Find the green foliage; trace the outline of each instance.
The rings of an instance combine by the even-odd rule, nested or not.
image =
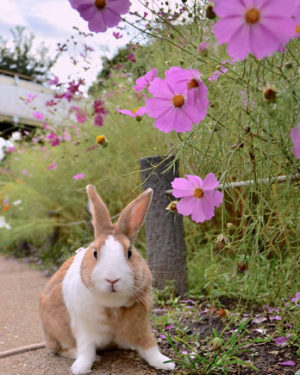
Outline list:
[[[189,371],[188,374],[201,374],[205,375],[212,374],[220,374],[218,373],[226,374],[232,372],[232,366],[238,364],[249,368],[255,371],[259,371],[255,366],[248,362],[241,360],[239,357],[246,351],[249,344],[256,343],[264,343],[270,340],[266,339],[259,339],[240,341],[246,332],[245,328],[250,323],[250,318],[248,321],[241,323],[235,333],[230,338],[225,341],[217,334],[216,330],[212,330],[214,336],[213,340],[214,352],[207,352],[201,355],[189,344],[184,340],[176,336],[172,339],[168,333],[164,333],[168,342],[176,353],[176,359],[173,361]],[[190,353],[181,353],[174,344],[173,340],[184,344],[190,351]],[[218,347],[214,345],[218,343]]]
[[[9,47],[7,41],[0,37],[0,69],[7,72],[16,73],[42,81],[48,80],[49,76],[49,72],[56,62],[59,56],[59,53],[53,58],[48,57],[49,50],[44,44],[40,44],[35,54],[32,52],[34,39],[34,34],[26,35],[25,31],[25,27],[16,26],[15,29],[11,29],[13,47]]]
[[[21,155],[14,153],[6,157],[6,164],[11,174],[2,174],[0,185],[0,202],[8,198],[10,207],[5,213],[6,220],[11,226],[11,230],[1,229],[1,244],[13,250],[21,239],[34,244],[44,261],[54,260],[58,264],[80,247],[84,246],[92,240],[91,230],[86,227],[90,219],[87,209],[87,195],[85,189],[86,184],[92,184],[96,186],[99,193],[109,208],[111,216],[115,218],[125,206],[141,192],[139,168],[139,159],[145,154],[149,155],[163,152],[170,140],[168,136],[159,133],[149,124],[118,114],[114,109],[116,105],[120,103],[124,94],[119,94],[105,103],[110,113],[107,115],[103,129],[92,125],[92,119],[83,125],[73,124],[74,128],[62,127],[61,136],[66,130],[73,136],[71,141],[62,141],[59,146],[51,147],[47,138],[49,131],[37,130],[34,136],[43,138],[39,143],[33,144],[29,140],[20,145]],[[108,147],[87,150],[91,147],[96,146],[96,137],[100,134],[104,134],[109,142]],[[59,233],[59,243],[54,246],[45,246],[46,239],[58,229]],[[73,176],[79,173],[85,173],[84,179],[74,180]],[[132,101],[132,107],[137,105],[132,96],[128,94],[128,104]],[[50,170],[46,169],[53,163],[57,163],[57,169]],[[19,200],[23,202],[16,206],[11,203]],[[143,231],[137,239],[137,246],[143,235]],[[143,240],[139,247],[143,250],[145,245]],[[86,107],[91,108],[93,103],[87,102]],[[0,212],[5,207],[0,205]]]

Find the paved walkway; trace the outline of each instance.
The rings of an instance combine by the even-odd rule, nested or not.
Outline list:
[[[46,283],[47,279],[43,273],[13,259],[7,259],[0,255],[0,352],[17,348],[22,346],[36,344],[44,341],[43,333],[39,315],[38,300],[40,291]],[[0,359],[0,375],[66,375],[70,374],[69,368],[74,361],[50,354],[46,349],[41,349],[29,352]],[[128,351],[107,351],[102,354],[100,362],[94,365],[92,375],[155,375],[156,371],[148,366],[136,353]]]

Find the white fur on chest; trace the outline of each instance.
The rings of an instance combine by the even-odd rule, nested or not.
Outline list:
[[[64,301],[71,318],[71,327],[76,339],[83,336],[94,342],[96,346],[100,347],[105,346],[112,340],[113,334],[109,329],[106,316],[103,312],[105,308],[99,299],[95,298],[95,294],[90,291],[82,282],[80,272],[82,260],[87,250],[86,248],[77,254],[63,281],[63,293]]]

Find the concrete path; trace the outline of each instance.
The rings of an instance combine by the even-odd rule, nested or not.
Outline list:
[[[17,348],[22,346],[36,344],[44,341],[43,333],[39,315],[38,303],[39,293],[46,283],[47,279],[43,273],[13,259],[8,259],[0,255],[0,352]],[[69,369],[74,361],[50,354],[45,348],[0,359],[0,375],[67,375],[71,374]],[[136,353],[129,351],[106,351],[101,356],[101,362],[94,364],[92,375],[154,375],[158,373],[155,370],[149,367]]]

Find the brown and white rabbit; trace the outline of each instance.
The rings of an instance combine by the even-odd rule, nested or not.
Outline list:
[[[42,292],[40,298],[40,313],[45,334],[47,348],[61,355],[76,359],[71,368],[73,374],[84,374],[90,372],[96,357],[96,349],[102,349],[112,346],[124,349],[136,349],[140,355],[149,365],[161,369],[172,370],[176,367],[174,363],[163,363],[171,359],[161,354],[151,331],[149,316],[152,303],[151,290],[151,273],[146,263],[133,246],[132,242],[144,219],[152,199],[152,189],[148,189],[129,204],[122,212],[117,222],[112,224],[106,207],[93,186],[88,184],[87,191],[89,198],[95,235],[95,241],[88,247],[80,251],[74,256],[65,262],[49,281]]]

